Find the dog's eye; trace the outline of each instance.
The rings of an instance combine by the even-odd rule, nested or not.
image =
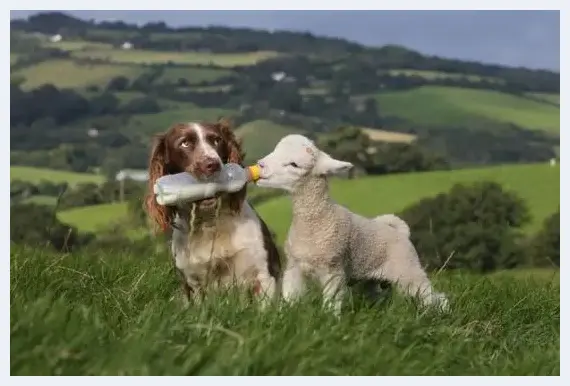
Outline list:
[[[187,141],[183,141],[180,145],[180,147],[184,148],[188,148],[189,146],[189,142]]]
[[[220,139],[218,138],[214,138],[212,142],[214,146],[218,146],[220,142]]]
[[[295,168],[299,168],[298,164],[294,162],[290,162],[288,165],[293,167]]]

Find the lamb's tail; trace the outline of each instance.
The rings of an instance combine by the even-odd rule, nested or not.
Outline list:
[[[410,229],[406,222],[400,218],[393,214],[384,214],[374,218],[375,221],[384,223],[392,227],[397,231],[404,234],[408,237],[410,236]]]

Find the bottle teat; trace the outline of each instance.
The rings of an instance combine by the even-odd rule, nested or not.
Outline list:
[[[261,168],[258,164],[247,167],[247,169],[249,173],[249,177],[252,182],[257,182],[255,181],[259,180],[261,173]]]

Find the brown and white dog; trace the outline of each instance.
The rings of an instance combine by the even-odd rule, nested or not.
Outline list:
[[[226,193],[191,204],[172,206],[162,206],[157,203],[153,191],[154,182],[162,175],[188,172],[198,179],[210,176],[219,171],[223,164],[231,162],[242,165],[244,155],[240,145],[227,122],[221,121],[216,123],[196,122],[175,124],[165,132],[156,136],[149,163],[149,183],[145,206],[149,216],[164,232],[171,232],[171,251],[176,268],[180,275],[183,290],[189,301],[202,293],[208,284],[221,285],[235,284],[246,285],[256,293],[265,295],[266,300],[273,298],[282,267],[278,251],[267,226],[246,201],[246,187],[235,193]]]

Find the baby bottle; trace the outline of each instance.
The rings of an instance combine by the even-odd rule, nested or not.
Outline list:
[[[221,171],[211,178],[201,181],[198,180],[189,173],[185,172],[163,176],[157,179],[154,186],[154,192],[156,196],[157,203],[161,205],[174,205],[184,202],[193,202],[204,199],[213,197],[219,192],[226,192],[231,193],[239,191],[247,183],[251,181],[256,182],[260,176],[260,166],[255,165],[244,168],[237,164],[233,163],[229,163],[222,166]]]

